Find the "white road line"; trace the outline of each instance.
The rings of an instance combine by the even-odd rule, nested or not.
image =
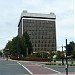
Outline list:
[[[19,62],[16,62],[23,67],[25,69],[31,74],[33,74],[31,71]]]
[[[43,67],[49,69],[58,73],[62,73],[60,72],[55,70],[47,67]]]

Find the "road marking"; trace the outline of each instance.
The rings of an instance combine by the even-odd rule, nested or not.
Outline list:
[[[60,72],[55,70],[47,67],[43,67],[49,69],[58,73],[62,73]]]
[[[31,71],[19,62],[16,62],[23,67],[25,69],[31,74],[33,74]]]

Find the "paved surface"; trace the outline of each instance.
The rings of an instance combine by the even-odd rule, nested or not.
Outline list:
[[[37,64],[29,62],[19,62],[31,71],[31,74],[54,74],[59,73],[52,70],[46,68]]]
[[[39,63],[41,62],[25,62],[21,61],[23,62],[20,61],[20,63],[26,67],[34,74],[43,74],[44,75],[44,74],[48,75],[46,74],[51,75],[49,74],[54,75],[66,75],[65,70],[66,72],[65,67],[66,66],[46,66]],[[74,66],[70,66],[72,67],[69,67],[69,75],[74,75],[75,73],[75,67]]]
[[[0,75],[19,75],[28,74],[30,73],[26,70],[20,65],[15,61],[7,61],[0,58]]]
[[[24,61],[15,61],[11,60],[7,61],[5,59],[1,59],[0,57],[0,75],[31,75],[29,74],[36,75],[66,75],[65,72],[65,66],[46,66],[39,63],[41,62]],[[69,75],[75,75],[74,72],[75,74],[75,67],[69,67]]]
[[[58,71],[62,73],[65,73],[66,71],[66,70],[65,66],[45,66],[47,67]],[[73,66],[69,66],[68,69],[69,74],[75,74],[75,67]]]

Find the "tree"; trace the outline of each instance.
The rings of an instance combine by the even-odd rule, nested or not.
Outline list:
[[[62,52],[61,51],[57,51],[57,59],[61,59],[61,54]]]
[[[27,48],[28,50],[28,55],[30,55],[33,51],[32,44],[30,40],[30,38],[27,32],[26,31],[23,35],[23,38],[24,44],[26,48],[26,54],[27,52]]]
[[[20,45],[19,43],[21,51],[20,54],[24,56],[25,58],[26,56],[26,45],[25,38],[23,37],[21,38],[20,39]]]
[[[66,48],[67,52],[68,57],[69,56],[72,55],[73,51],[73,46],[71,42],[70,44],[68,44]]]
[[[12,41],[8,41],[8,42],[5,47],[3,51],[6,56],[7,54],[10,55],[11,54],[12,46]]]
[[[72,55],[73,53],[73,58],[75,58],[75,42],[73,45],[73,52]]]
[[[49,57],[52,59],[54,55],[55,55],[57,54],[51,51],[53,50],[50,50],[49,53]]]
[[[20,48],[20,40],[18,36],[17,36],[13,38],[12,41],[12,52],[11,50],[12,53],[11,54],[15,56],[19,56],[18,55],[20,56],[21,49]]]
[[[0,55],[2,58],[2,54],[3,54],[0,50]]]
[[[4,51],[4,54],[8,54],[11,55],[16,56],[20,55],[20,51],[19,40],[18,36],[15,37],[11,40],[13,41],[8,41],[8,42],[5,47],[3,51]],[[7,50],[8,49],[10,50]]]
[[[8,41],[8,43],[7,43],[5,48],[4,49],[4,53],[7,54],[9,52],[9,55],[16,56],[25,56],[26,58],[26,56],[31,54],[33,50],[32,48],[32,44],[30,40],[30,38],[27,32],[24,33],[22,38],[20,38],[17,36],[12,39],[12,41]],[[8,52],[7,50],[8,48],[9,50]]]
[[[67,45],[67,54],[68,56],[72,56],[75,57],[75,43],[73,41],[71,42]]]

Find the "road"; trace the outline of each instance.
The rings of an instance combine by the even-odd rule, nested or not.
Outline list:
[[[61,73],[66,73],[66,67],[64,66],[45,66],[51,69],[55,70]],[[68,69],[68,73],[71,74],[75,73],[75,67],[73,66],[69,66]]]
[[[43,64],[40,64],[40,62],[31,61],[33,62],[28,62],[22,61],[24,62],[20,61],[19,61],[22,65],[26,66],[33,74],[44,74],[48,75],[46,74],[53,75],[66,75],[65,71],[66,73],[65,66],[55,66],[57,65],[53,66],[47,66]],[[68,70],[69,70],[68,74],[69,72],[69,75],[74,75],[75,73],[75,66],[69,66]]]
[[[29,74],[29,72],[22,67],[22,66],[17,63],[17,61],[6,61],[5,59],[1,59],[0,57],[0,75],[18,75]]]
[[[43,65],[38,62],[28,61],[18,61],[10,60],[6,61],[5,59],[0,58],[0,75],[31,75],[29,74],[36,75],[66,75],[65,72],[65,67],[63,66],[47,66]],[[75,71],[75,67],[69,67],[69,75],[74,75]]]

